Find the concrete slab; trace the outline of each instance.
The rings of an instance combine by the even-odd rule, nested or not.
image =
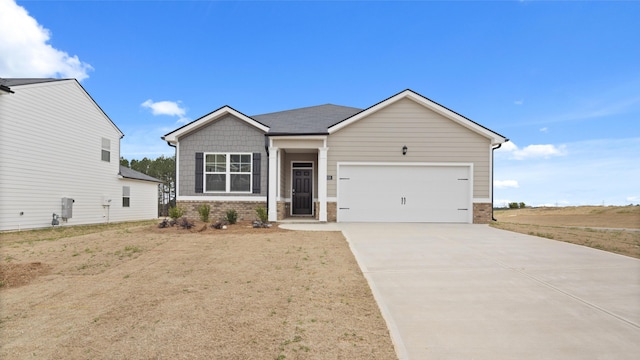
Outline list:
[[[483,225],[434,224],[352,224],[320,224],[331,230],[340,229],[345,234],[389,326],[400,359],[637,359],[640,353],[640,260],[561,242],[499,230]]]

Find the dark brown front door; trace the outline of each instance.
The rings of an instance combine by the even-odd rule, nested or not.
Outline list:
[[[295,215],[312,215],[312,169],[293,169],[292,206],[292,213]]]

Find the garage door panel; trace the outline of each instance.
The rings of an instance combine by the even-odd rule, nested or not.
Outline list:
[[[469,174],[470,166],[413,166],[403,165],[399,166],[379,165],[341,165],[338,192],[338,221],[389,222],[469,222],[470,202],[471,195]]]

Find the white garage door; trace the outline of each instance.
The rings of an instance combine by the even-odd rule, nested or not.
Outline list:
[[[384,165],[370,164],[364,165],[340,164],[338,168],[338,221],[343,222],[443,222],[472,223],[472,206],[471,195],[472,183],[470,165],[453,166],[437,165]]]

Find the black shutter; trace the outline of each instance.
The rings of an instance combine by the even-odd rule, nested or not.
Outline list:
[[[261,153],[253,153],[253,180],[252,178],[253,184],[253,193],[258,195],[261,191]]]
[[[201,153],[195,153],[195,192],[198,193],[203,193],[203,182],[204,164],[203,153],[199,152]]]

